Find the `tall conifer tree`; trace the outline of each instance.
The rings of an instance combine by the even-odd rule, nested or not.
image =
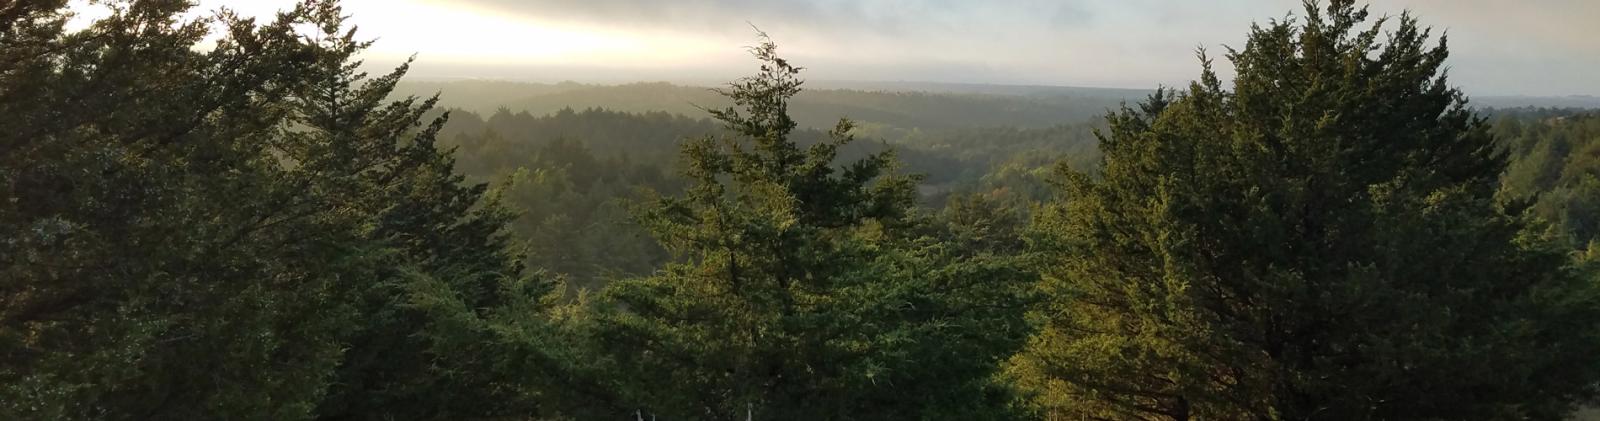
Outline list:
[[[761,63],[761,73],[735,82],[724,93],[738,107],[710,111],[737,136],[697,138],[684,146],[685,175],[693,182],[684,196],[658,199],[641,207],[641,219],[667,248],[686,258],[650,277],[616,281],[598,295],[587,336],[605,350],[602,361],[615,376],[616,408],[676,419],[793,419],[1001,418],[1007,395],[991,381],[998,359],[1014,350],[1022,337],[1020,287],[1028,277],[1008,259],[967,256],[950,244],[917,234],[927,218],[913,210],[916,178],[894,172],[895,160],[885,152],[839,166],[835,161],[837,150],[852,140],[850,121],[841,121],[827,141],[802,148],[788,137],[797,125],[786,113],[789,99],[801,90],[800,69],[778,56],[774,44],[765,40],[751,50]]]
[[[1444,77],[1447,48],[1409,15],[1368,23],[1368,12],[1350,0],[1330,0],[1326,8],[1308,2],[1305,16],[1252,28],[1244,48],[1227,53],[1238,72],[1228,90],[1206,60],[1201,79],[1179,93],[1159,92],[1137,108],[1114,113],[1101,140],[1102,168],[1093,174],[1066,171],[1062,199],[1037,219],[1035,250],[1045,255],[1043,288],[1051,300],[1038,313],[1043,329],[1013,362],[1012,371],[1033,394],[1036,406],[1052,416],[1123,419],[1560,419],[1574,400],[1589,395],[1596,379],[1597,309],[1593,284],[1572,274],[1559,247],[1530,233],[1516,208],[1494,201],[1496,182],[1506,165],[1490,134]]]
[[[502,289],[523,279],[500,231],[508,217],[477,187],[462,184],[448,155],[431,142],[441,121],[423,124],[432,101],[388,98],[404,69],[371,80],[355,71],[361,49],[335,1],[308,0],[262,24],[224,11],[208,18],[186,19],[191,1],[125,0],[102,3],[113,12],[78,31],[67,31],[65,1],[23,1],[0,5],[0,54],[6,58],[0,69],[0,167],[0,417],[9,419],[302,419],[325,417],[419,418],[480,415],[501,410],[486,369],[436,353],[425,312],[414,311],[408,285],[417,278],[434,279],[472,305],[494,305]],[[214,46],[203,43],[220,26]]]

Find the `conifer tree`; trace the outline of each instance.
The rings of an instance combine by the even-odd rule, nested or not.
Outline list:
[[[800,419],[1001,418],[1007,395],[991,381],[998,359],[1015,349],[1022,335],[1020,293],[1025,274],[1008,260],[964,256],[947,243],[916,234],[926,218],[912,210],[916,178],[896,173],[894,158],[886,152],[840,166],[834,162],[838,149],[852,140],[850,121],[841,121],[827,141],[802,148],[788,137],[796,125],[786,112],[789,99],[801,90],[800,69],[778,56],[774,44],[764,38],[753,50],[762,70],[722,91],[738,107],[710,111],[738,136],[697,138],[683,146],[684,174],[693,181],[684,196],[660,198],[642,206],[640,217],[664,246],[685,258],[649,277],[615,281],[595,298],[585,322],[586,340],[602,350],[596,363],[614,376],[609,410],[679,419]]]
[[[1591,281],[1574,276],[1560,247],[1531,231],[1517,208],[1494,200],[1495,185],[1506,165],[1483,120],[1475,116],[1445,77],[1446,46],[1408,14],[1368,24],[1368,13],[1350,0],[1332,0],[1325,8],[1307,2],[1306,16],[1253,27],[1244,48],[1227,53],[1238,72],[1227,90],[1202,52],[1202,78],[1180,93],[1159,92],[1140,105],[1109,115],[1110,130],[1101,136],[1102,169],[1092,174],[1064,170],[1063,197],[1036,219],[1034,249],[1044,256],[1042,288],[1050,300],[1037,313],[1041,328],[1010,370],[1031,393],[1034,406],[1050,417],[1114,419],[1561,419],[1575,400],[1590,395],[1597,376],[1596,294]]]
[[[528,410],[493,390],[498,371],[454,354],[471,351],[441,344],[427,334],[427,313],[410,307],[409,287],[418,282],[431,283],[457,297],[471,309],[499,305],[504,286],[522,283],[543,291],[550,288],[522,278],[522,267],[504,231],[513,216],[487,195],[486,184],[467,184],[455,170],[451,151],[437,148],[434,139],[449,114],[427,119],[438,97],[392,99],[394,88],[410,67],[408,63],[381,77],[368,77],[355,57],[372,42],[358,40],[335,2],[307,3],[321,19],[312,46],[316,53],[303,94],[290,99],[290,124],[300,129],[285,132],[283,157],[297,164],[289,175],[295,182],[288,191],[322,213],[330,206],[349,217],[362,241],[382,247],[377,270],[367,279],[352,279],[335,286],[357,313],[330,395],[317,410],[324,419],[354,416],[391,419],[422,419],[494,416]]]
[[[435,353],[426,313],[412,310],[409,284],[428,278],[472,304],[492,305],[501,291],[524,280],[499,233],[507,217],[476,187],[462,185],[447,154],[431,144],[439,123],[420,125],[431,101],[388,99],[403,70],[365,82],[352,58],[365,44],[354,40],[335,1],[306,1],[262,24],[223,11],[210,18],[186,19],[189,1],[129,0],[103,3],[114,13],[77,32],[65,29],[65,1],[29,1],[0,5],[0,31],[7,61],[0,67],[0,147],[0,297],[0,419],[307,419],[321,416],[415,418],[477,415],[502,409],[487,392],[486,370]],[[223,29],[214,45],[203,45],[214,25]],[[303,28],[315,28],[323,37],[303,37]]]
[[[311,17],[299,10],[260,27],[224,14],[217,19],[230,33],[211,51],[190,50],[204,38],[210,20],[184,21],[178,17],[190,4],[177,1],[110,2],[116,12],[75,33],[64,29],[65,2],[8,3],[3,27],[31,29],[5,41],[39,47],[18,49],[0,76],[0,107],[8,116],[0,129],[0,183],[5,190],[0,205],[0,266],[5,311],[0,336],[0,417],[11,419],[305,418],[321,392],[324,377],[336,362],[346,310],[330,303],[327,288],[335,273],[316,270],[345,265],[326,248],[349,237],[320,229],[309,219],[280,220],[257,198],[271,197],[273,165],[263,154],[281,116],[262,101],[290,92],[302,49],[290,27]]]

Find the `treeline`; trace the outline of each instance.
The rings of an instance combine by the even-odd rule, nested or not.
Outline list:
[[[1138,90],[1084,89],[1061,92],[1043,90],[1035,94],[968,92],[909,92],[856,87],[852,89],[809,89],[795,96],[791,113],[803,128],[828,129],[842,113],[859,121],[863,127],[894,130],[1008,127],[1043,128],[1066,122],[1088,121],[1125,101],[1137,100],[1148,92]],[[590,85],[567,82],[554,84],[472,81],[449,82],[406,82],[397,87],[397,94],[425,96],[443,92],[442,106],[488,114],[501,107],[543,115],[569,108],[581,109],[598,108],[637,113],[660,111],[684,115],[703,115],[702,107],[721,108],[732,104],[710,88],[659,82],[612,85]]]
[[[1306,6],[1306,16],[1252,27],[1246,45],[1227,55],[1238,74],[1226,85],[1203,55],[1201,78],[1180,90],[1162,90],[1091,123],[1008,129],[957,129],[868,142],[850,119],[810,129],[789,111],[804,82],[766,37],[753,51],[760,71],[726,86],[705,120],[668,114],[566,109],[551,114],[438,112],[436,98],[395,97],[406,68],[374,77],[357,72],[362,43],[332,0],[310,0],[263,23],[223,13],[192,21],[185,0],[110,2],[113,14],[71,31],[64,1],[22,0],[0,10],[0,282],[0,416],[9,419],[1292,419],[1561,419],[1595,396],[1600,377],[1600,300],[1592,243],[1595,114],[1545,111],[1480,118],[1442,76],[1448,50],[1409,16],[1377,23],[1349,0]]]
[[[449,109],[450,121],[440,130],[440,139],[460,148],[461,168],[469,174],[482,175],[527,164],[530,149],[554,142],[578,142],[594,156],[667,166],[675,165],[682,139],[712,133],[722,133],[723,127],[711,119],[687,117],[662,111],[636,113],[594,108],[579,110],[565,108],[546,115],[502,109],[485,117],[467,110]],[[890,138],[875,135],[875,131],[856,129],[863,141],[846,144],[841,152],[845,159],[859,158],[871,153],[893,149],[906,170],[924,175],[923,184],[966,186],[987,175],[992,167],[1019,160],[1036,162],[1066,160],[1076,168],[1090,168],[1098,157],[1093,132],[1104,125],[1094,121],[1028,129],[1010,127],[907,131]],[[826,138],[826,131],[799,127],[794,134],[795,141],[806,146]]]
[[[1570,240],[1573,248],[1589,250],[1596,239],[1600,239],[1600,190],[1600,111],[1529,110],[1518,113],[1501,112],[1492,131],[1504,143],[1512,160],[1503,181],[1503,194],[1515,199],[1532,202],[1532,213],[1552,224],[1550,228]]]
[[[595,287],[622,275],[644,275],[666,262],[668,256],[633,219],[628,205],[641,199],[644,192],[679,194],[687,181],[677,171],[683,140],[712,133],[731,134],[712,119],[695,119],[663,112],[629,113],[598,109],[577,110],[567,109],[541,116],[502,109],[486,118],[470,111],[449,110],[449,120],[438,133],[441,144],[454,150],[458,169],[472,181],[500,185],[503,203],[520,214],[512,226],[517,238],[525,240],[530,266],[567,279],[575,287]],[[994,190],[1016,191],[1021,199],[1041,199],[1048,194],[1045,180],[1052,165],[1067,159],[1076,167],[1090,167],[1095,157],[1091,123],[1036,129],[997,128],[922,132],[899,143],[863,140],[842,145],[836,153],[845,162],[892,150],[903,171],[920,175],[918,202],[938,209],[953,197],[978,194],[1009,196]],[[789,137],[800,146],[814,145],[827,139],[826,131],[797,128]]]

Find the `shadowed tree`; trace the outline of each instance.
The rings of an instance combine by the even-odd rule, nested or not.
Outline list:
[[[65,1],[25,1],[0,4],[0,56],[0,111],[7,115],[0,127],[0,288],[0,418],[19,419],[304,419],[322,416],[401,418],[468,416],[501,409],[478,365],[430,352],[432,338],[421,335],[426,324],[401,285],[418,278],[436,279],[474,305],[493,305],[504,284],[520,283],[518,257],[507,252],[500,231],[508,217],[478,187],[462,185],[447,154],[431,144],[439,123],[421,124],[432,101],[387,99],[404,68],[384,77],[364,78],[352,58],[367,44],[355,42],[335,1],[306,1],[262,24],[226,12],[188,21],[188,1],[128,0],[102,3],[113,12],[82,30],[65,30]]]

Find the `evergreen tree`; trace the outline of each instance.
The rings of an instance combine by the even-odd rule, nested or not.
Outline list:
[[[1008,398],[991,380],[999,358],[1013,351],[1022,336],[1019,284],[1028,277],[1008,260],[966,256],[950,244],[915,234],[926,221],[913,210],[915,178],[894,173],[894,159],[885,152],[836,168],[836,151],[851,141],[849,121],[841,121],[828,140],[803,148],[788,138],[796,124],[787,114],[788,100],[800,90],[799,69],[776,55],[774,44],[765,40],[751,51],[762,63],[760,74],[734,82],[724,93],[738,107],[710,111],[738,136],[700,138],[684,146],[685,176],[693,181],[685,195],[658,199],[641,208],[641,218],[666,248],[686,258],[649,277],[615,281],[588,306],[593,312],[580,321],[585,340],[598,350],[593,370],[615,376],[607,382],[616,392],[600,411],[652,414],[670,419],[830,419],[1000,418]]]
[[[395,86],[408,71],[408,64],[375,79],[358,70],[362,63],[353,58],[371,43],[357,39],[334,2],[307,3],[322,17],[313,46],[318,53],[309,69],[307,90],[290,101],[291,113],[282,157],[294,163],[290,193],[309,200],[317,212],[336,211],[349,217],[362,241],[383,248],[372,277],[348,279],[335,286],[358,314],[327,398],[317,410],[322,418],[427,419],[492,416],[530,411],[495,389],[498,370],[457,354],[471,351],[440,344],[424,332],[431,323],[425,312],[412,308],[408,287],[416,282],[436,283],[474,309],[499,305],[505,285],[522,284],[544,290],[551,288],[522,278],[521,256],[512,253],[506,230],[514,215],[500,206],[496,197],[486,197],[486,184],[469,185],[455,172],[452,152],[436,148],[433,140],[449,115],[426,120],[438,98],[391,100]],[[283,203],[295,203],[291,195]]]
[[[263,24],[225,12],[192,21],[182,17],[193,4],[174,0],[106,1],[114,13],[77,32],[65,30],[65,1],[27,1],[0,6],[5,62],[0,72],[0,150],[0,286],[0,417],[13,419],[305,419],[319,416],[413,418],[473,415],[500,409],[480,367],[435,353],[426,313],[414,310],[407,286],[416,279],[433,279],[473,304],[492,305],[501,290],[525,281],[499,233],[508,217],[476,187],[462,186],[447,154],[431,145],[440,122],[419,126],[431,101],[385,99],[403,71],[364,82],[351,58],[366,44],[354,42],[334,1],[307,1]],[[200,47],[215,26],[223,28],[214,46]],[[315,28],[323,37],[302,37],[304,28]]]
[[[205,35],[210,20],[180,22],[186,1],[113,2],[116,12],[78,33],[64,30],[65,1],[9,3],[3,18],[9,41],[38,48],[5,48],[6,54],[19,53],[0,76],[0,106],[8,116],[0,130],[0,171],[5,199],[0,201],[0,266],[5,310],[0,339],[0,416],[11,419],[305,418],[338,356],[338,337],[350,312],[331,302],[328,288],[338,274],[330,268],[357,273],[362,263],[338,258],[331,249],[351,238],[308,219],[279,219],[261,198],[272,196],[274,165],[263,153],[281,115],[262,102],[292,91],[297,68],[306,64],[290,26],[313,18],[299,10],[261,28],[224,14],[215,19],[231,34],[208,52],[191,50]]]
[[[1159,92],[1138,107],[1109,115],[1110,129],[1101,137],[1102,169],[1092,174],[1065,170],[1062,198],[1036,219],[1034,249],[1044,255],[1042,289],[1051,299],[1037,313],[1042,329],[1010,367],[1039,410],[1050,417],[1129,419],[1561,419],[1575,400],[1590,395],[1597,376],[1593,356],[1600,350],[1594,285],[1574,275],[1561,249],[1529,228],[1517,209],[1494,200],[1497,181],[1506,164],[1485,124],[1446,83],[1444,41],[1430,47],[1429,33],[1407,14],[1362,28],[1369,14],[1349,0],[1332,0],[1321,14],[1317,3],[1306,4],[1307,16],[1252,28],[1245,48],[1228,53],[1238,72],[1227,91],[1202,52],[1203,76],[1182,93]]]

